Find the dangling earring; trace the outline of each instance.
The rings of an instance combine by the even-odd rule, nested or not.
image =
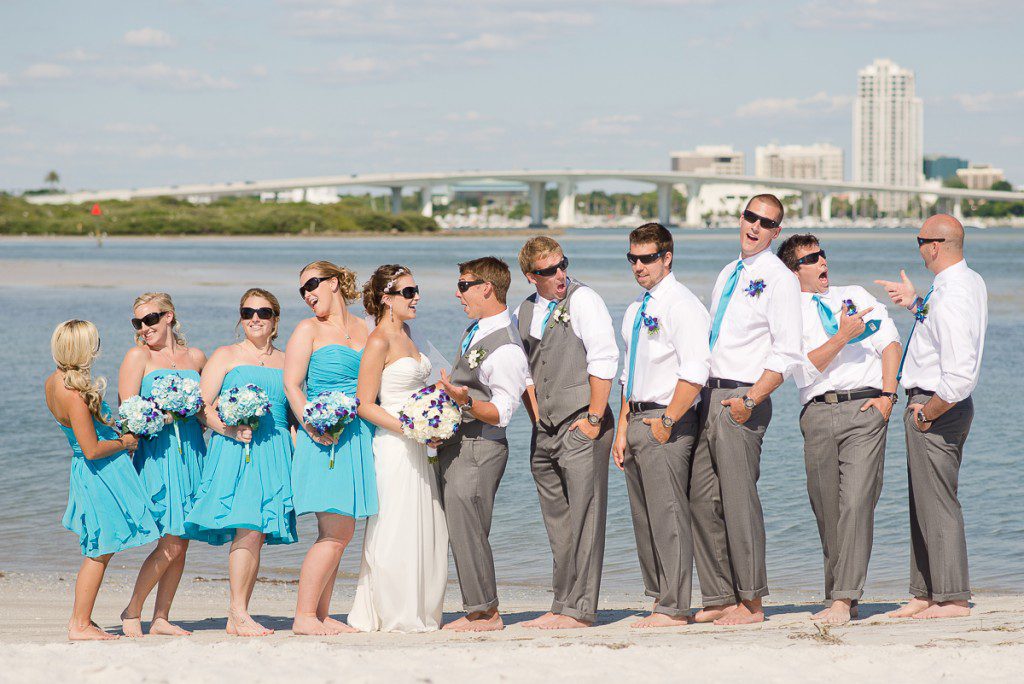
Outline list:
[[[390,321],[393,322],[394,320],[393,308],[390,305],[388,308],[390,317]]]

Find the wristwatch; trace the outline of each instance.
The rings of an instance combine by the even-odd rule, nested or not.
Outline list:
[[[923,410],[916,413],[916,419],[919,424],[928,423],[933,422],[926,417]]]
[[[668,416],[667,414],[662,414],[661,418],[661,422],[664,427],[670,429],[673,427],[676,421]]]
[[[472,396],[468,396],[466,403],[459,407],[462,412],[466,412],[472,410],[473,404],[474,402]]]
[[[757,405],[753,399],[746,395],[745,394],[742,398],[744,408],[752,412]]]
[[[898,392],[886,392],[882,391],[881,396],[888,398],[891,402],[894,405],[898,403]]]
[[[600,425],[602,419],[600,415],[593,413],[587,413],[587,420],[590,425],[595,426]]]

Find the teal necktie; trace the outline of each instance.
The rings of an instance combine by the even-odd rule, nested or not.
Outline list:
[[[543,337],[546,331],[548,323],[559,301],[555,300],[556,301],[552,301],[548,304],[547,311],[542,323],[541,337]]]
[[[918,321],[915,315],[914,323],[908,336],[906,344],[904,348],[903,353],[897,375],[897,382],[901,381],[904,366],[907,356],[909,350],[909,346]],[[921,306],[922,308],[927,303],[934,290],[934,286],[932,286],[926,294],[922,301]]]
[[[825,303],[819,295],[815,294],[812,298],[817,303],[818,314],[825,331],[829,336],[833,336],[839,331],[839,324],[834,314],[829,305]],[[870,320],[865,322],[865,331],[856,337],[850,340],[847,344],[852,344],[868,338],[880,329],[881,321],[877,320]]]
[[[722,322],[729,302],[738,282],[740,273],[744,267],[743,261],[739,260],[734,271],[727,280],[717,307],[710,335],[710,347],[713,349],[718,338]]]
[[[631,400],[635,368],[635,364],[640,331],[647,304],[651,297],[650,292],[646,292],[635,317],[632,329],[630,346],[629,367],[627,379],[626,394],[627,401]]]
[[[473,338],[479,327],[479,323],[475,322],[470,328],[463,341],[461,347],[461,354],[465,355],[472,342]]]

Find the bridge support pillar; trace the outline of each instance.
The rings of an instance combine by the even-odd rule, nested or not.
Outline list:
[[[700,200],[700,196],[701,184],[693,182],[686,183],[687,193],[687,204],[685,221],[687,225],[694,226],[702,226],[702,206]]]
[[[962,207],[962,199],[956,197],[953,201],[953,205],[952,214],[957,220],[963,222],[964,218]]]
[[[822,222],[826,223],[830,222],[832,210],[831,206],[833,197],[830,193],[822,194],[820,206],[820,217]]]
[[[391,214],[399,214],[402,210],[402,187],[398,186],[399,187],[391,187]]]
[[[667,228],[671,225],[671,209],[672,191],[673,187],[671,183],[657,183],[657,190],[658,222]]]
[[[562,227],[571,227],[575,225],[576,221],[576,188],[574,183],[570,180],[560,181],[558,185],[559,195],[559,202],[557,224]]]
[[[533,181],[529,183],[529,192],[530,214],[531,217],[530,228],[540,228],[544,227],[545,191],[546,183],[543,181]]]
[[[420,193],[420,213],[425,217],[432,217],[433,213],[433,201],[432,196],[433,188],[430,186],[422,186]]]
[[[813,203],[814,194],[804,190],[801,194],[800,218],[804,218],[810,215],[810,211]]]

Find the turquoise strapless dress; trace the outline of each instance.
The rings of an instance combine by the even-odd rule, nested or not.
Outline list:
[[[106,458],[93,460],[86,459],[72,429],[58,423],[64,433],[73,452],[70,475],[68,506],[62,520],[63,527],[77,534],[83,555],[92,558],[144,545],[159,538],[158,526],[148,506],[148,497],[127,453],[122,451]],[[94,426],[99,440],[117,439],[119,435],[115,429],[94,419]],[[109,406],[103,402],[104,415],[111,416]]]
[[[206,451],[202,427],[195,416],[178,422],[177,434],[173,425],[167,424],[155,437],[140,439],[134,457],[134,463],[144,487],[150,497],[150,507],[162,535],[186,536],[184,522],[193,505],[201,477],[202,466]],[[199,372],[192,370],[159,369],[148,373],[143,378],[140,391],[141,396],[149,396],[154,382],[159,377],[173,374],[183,378],[190,378],[199,381]]]
[[[250,445],[250,461],[246,463],[243,443],[214,432],[207,454],[197,500],[186,521],[188,537],[217,545],[231,542],[236,528],[252,529],[265,533],[267,544],[289,544],[298,541],[291,483],[292,443],[288,422],[288,406],[283,386],[283,370],[250,365],[233,367],[225,376],[221,387],[225,389],[252,383],[267,392],[271,403],[271,414],[262,417]]]
[[[378,513],[378,503],[375,472],[372,449],[373,425],[357,417],[345,427],[334,450],[334,467],[330,468],[331,447],[316,443],[302,427],[298,427],[292,479],[297,514],[328,512],[356,518],[365,518]],[[359,366],[362,354],[344,345],[333,344],[316,349],[310,356],[306,381],[308,398],[327,390],[341,391],[350,396],[355,396]]]

